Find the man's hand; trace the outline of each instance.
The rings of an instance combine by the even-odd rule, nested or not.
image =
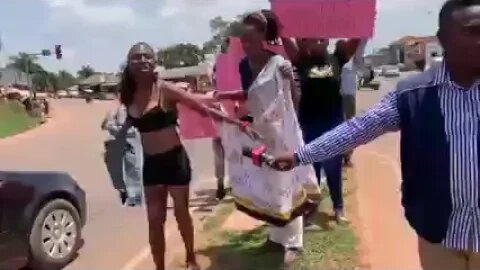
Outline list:
[[[279,155],[275,157],[272,163],[270,164],[273,169],[280,171],[289,171],[298,166],[298,164],[294,153],[292,152],[287,152],[289,153],[284,153]]]

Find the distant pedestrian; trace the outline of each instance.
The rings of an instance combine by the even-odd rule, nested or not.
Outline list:
[[[298,117],[306,144],[317,137],[329,131],[344,121],[344,110],[341,92],[341,75],[342,67],[351,60],[352,56],[356,53],[361,41],[360,39],[353,39],[346,41],[338,42],[334,54],[330,54],[327,49],[329,45],[329,39],[306,39],[296,40],[284,38],[285,50],[294,65],[297,69],[300,80],[301,92],[298,113]],[[333,204],[336,222],[343,223],[348,221],[344,214],[342,173],[343,155],[338,155],[322,162],[318,162],[314,164],[316,174],[319,182],[322,178],[322,170],[325,171],[327,184]]]
[[[46,98],[44,99],[43,100],[43,104],[45,116],[47,116],[47,118],[50,114],[50,103]]]
[[[341,83],[340,92],[342,96],[343,108],[346,121],[347,120],[353,118],[356,114],[356,94],[359,88],[359,83],[358,72],[362,69],[364,52],[367,44],[367,39],[362,39],[355,53],[351,59],[347,63],[343,65],[341,73]],[[352,158],[353,150],[344,155],[344,165],[348,167],[352,167],[353,165]]]

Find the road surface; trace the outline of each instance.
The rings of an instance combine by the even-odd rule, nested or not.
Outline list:
[[[100,129],[100,125],[107,111],[114,106],[112,102],[95,102],[87,105],[84,100],[69,99],[53,100],[53,120],[44,126],[12,138],[0,140],[0,169],[9,170],[55,170],[66,171],[72,174],[86,191],[88,207],[88,221],[83,233],[85,244],[76,260],[65,269],[72,270],[97,269],[112,270],[154,269],[149,250],[145,208],[128,208],[122,207],[116,193],[112,188],[102,159],[104,133]],[[185,142],[186,147],[191,157],[194,174],[193,186],[195,190],[210,191],[216,187],[213,175],[213,156],[209,139],[193,142]],[[167,241],[170,246],[181,248],[174,217],[170,214],[167,226]],[[204,196],[196,196],[192,203],[192,209],[198,216],[204,213],[198,206],[211,202],[210,192]]]
[[[403,215],[403,209],[400,203],[400,189],[401,175],[399,157],[399,133],[385,134],[368,145],[358,148],[354,157],[355,167],[353,171],[354,179],[357,183],[356,193],[358,201],[358,217],[355,223],[360,234],[365,263],[372,269],[387,269],[391,270],[420,269],[418,254],[417,239],[414,231],[410,228]],[[394,88],[399,79],[382,79],[381,89],[377,91],[360,91],[358,97],[358,113],[364,111],[379,101],[386,93]],[[403,79],[412,73],[402,74]]]
[[[77,259],[65,269],[70,270],[97,269],[114,270],[154,269],[148,244],[146,216],[144,208],[126,208],[121,206],[116,194],[111,186],[102,159],[104,133],[100,129],[100,124],[107,111],[113,106],[113,102],[96,102],[87,105],[83,100],[62,99],[53,102],[54,119],[45,126],[16,137],[0,140],[0,169],[11,170],[62,170],[71,173],[86,191],[88,203],[88,222],[83,233],[86,242]],[[356,153],[355,158],[356,166],[353,172],[357,181],[361,181],[358,186],[359,216],[360,231],[362,240],[370,266],[374,269],[416,269],[418,265],[418,256],[416,256],[416,237],[405,222],[399,200],[399,186],[400,176],[398,160],[398,134],[391,134],[382,137],[369,145],[361,147]],[[194,172],[193,189],[199,191],[213,191],[215,184],[213,176],[213,158],[209,139],[186,143],[186,148],[190,155]],[[359,113],[377,102],[389,90],[393,88],[398,79],[382,79],[381,89],[377,91],[360,91],[358,95]],[[170,213],[167,226],[167,246],[182,249],[174,219]],[[200,195],[192,201],[192,206],[197,218],[204,215],[202,205],[211,201],[209,196]]]

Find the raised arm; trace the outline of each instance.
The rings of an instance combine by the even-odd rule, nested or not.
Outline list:
[[[366,46],[368,42],[368,39],[361,39],[359,44],[353,56],[353,61],[355,65],[360,66],[362,63],[362,59],[365,52]]]
[[[214,118],[221,121],[224,121],[231,124],[241,126],[244,124],[240,121],[232,118],[223,112],[212,107],[215,100],[205,95],[198,95],[188,92],[172,83],[168,82],[162,82],[160,86],[167,94],[169,98],[175,101],[190,107],[202,113],[205,113]]]
[[[361,43],[361,39],[350,39],[346,41],[345,48],[345,58],[347,59],[351,59],[355,54]]]
[[[390,92],[382,101],[369,110],[364,115],[353,118],[330,131],[308,144],[297,149],[296,154],[298,161],[301,165],[304,165],[323,161],[342,154],[359,146],[367,143],[385,133],[399,130],[400,117],[397,105],[397,92]]]
[[[299,50],[296,42],[295,39],[291,38],[282,38],[282,42],[284,47],[285,52],[290,61],[293,62],[297,61]]]
[[[234,90],[232,91],[215,91],[214,94],[214,98],[219,101],[227,100],[238,101],[245,101],[247,98],[245,91],[241,90]]]

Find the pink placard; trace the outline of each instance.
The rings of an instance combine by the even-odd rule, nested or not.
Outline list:
[[[283,27],[282,35],[287,37],[308,38],[367,38],[373,36],[376,11],[376,0],[271,0],[272,9],[278,17]]]
[[[219,133],[216,123],[213,119],[194,110],[187,106],[178,103],[177,108],[179,113],[180,133],[182,139],[196,139],[217,137]]]
[[[216,62],[216,86],[217,90],[222,91],[230,91],[237,90],[241,89],[241,83],[240,74],[238,68],[239,63],[241,58],[236,55],[228,53],[229,54],[218,54]]]
[[[244,55],[244,53],[240,38],[236,37],[229,37],[229,46],[227,52],[227,54],[232,55],[236,57],[243,57]]]

